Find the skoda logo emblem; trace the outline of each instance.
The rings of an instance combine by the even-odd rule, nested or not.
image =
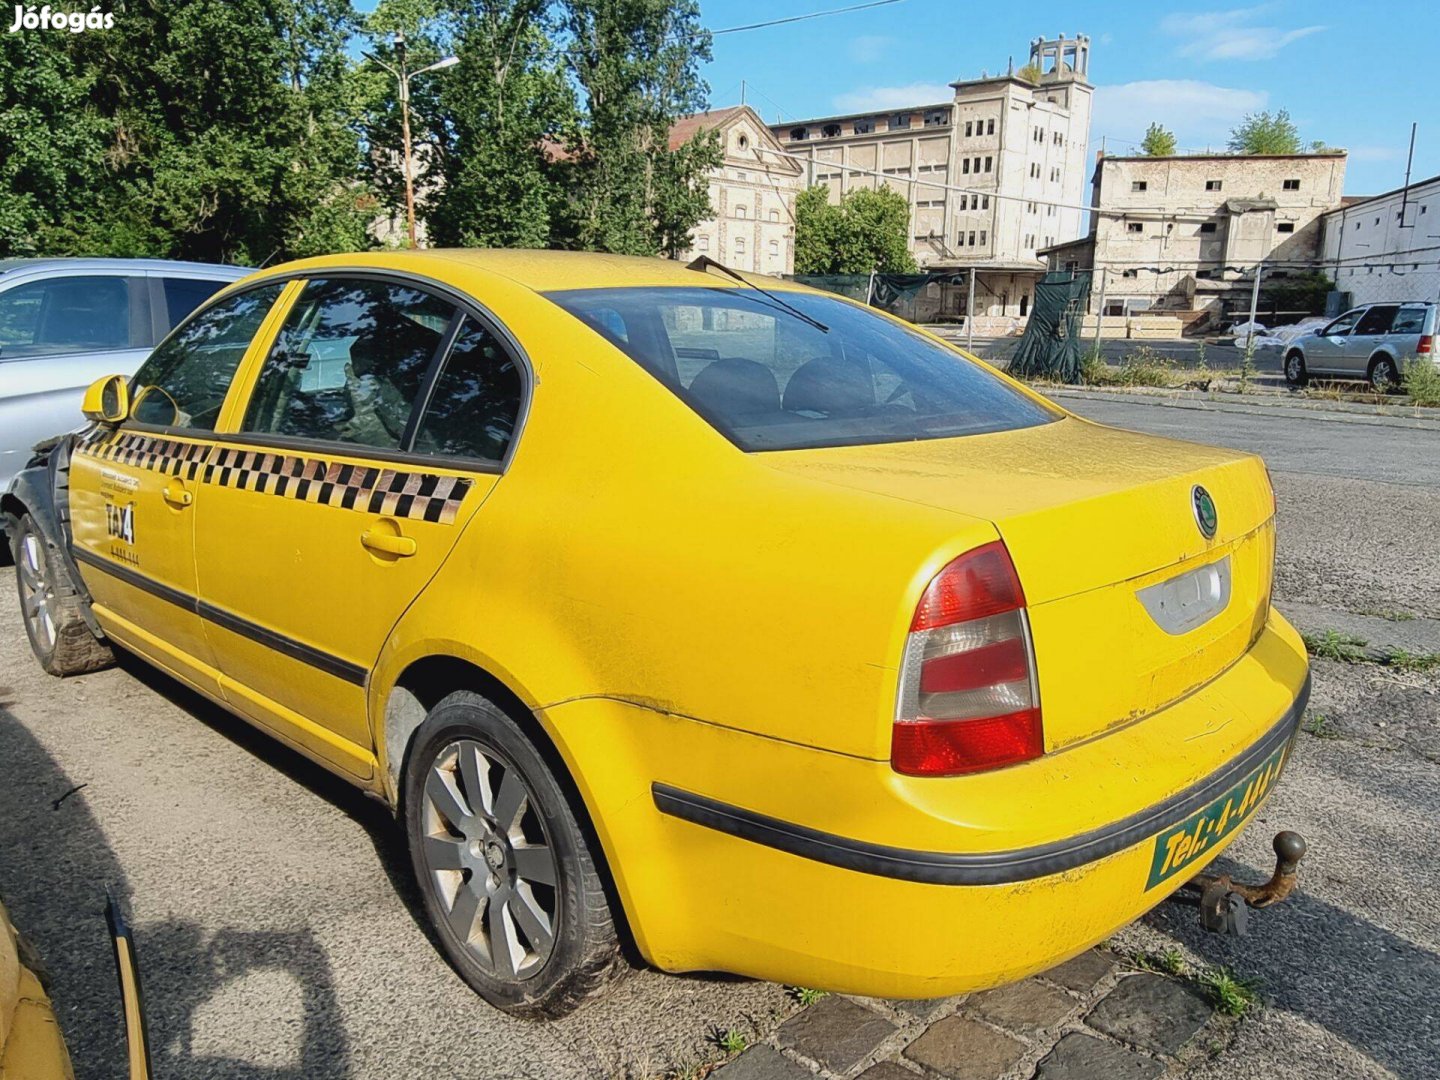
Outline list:
[[[1218,525],[1218,514],[1213,498],[1203,486],[1197,485],[1192,488],[1192,507],[1197,526],[1202,534],[1207,539],[1213,539],[1216,533]]]

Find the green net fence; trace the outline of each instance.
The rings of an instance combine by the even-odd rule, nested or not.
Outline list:
[[[1080,334],[1081,320],[1087,306],[1090,289],[1089,274],[1048,274],[1035,285],[1033,303],[1023,336],[1014,351],[1008,369],[1011,374],[1027,378],[1046,378],[1069,383],[1079,381],[1083,350]]]

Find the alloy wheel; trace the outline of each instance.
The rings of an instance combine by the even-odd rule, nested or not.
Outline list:
[[[50,582],[41,538],[34,533],[26,531],[22,535],[19,549],[18,568],[23,615],[39,653],[49,653],[54,649],[57,637],[55,614],[56,597]]]
[[[511,761],[474,739],[461,739],[446,745],[426,774],[422,807],[422,856],[450,929],[483,968],[497,978],[516,981],[541,969],[553,951],[561,904],[558,864],[528,783]]]

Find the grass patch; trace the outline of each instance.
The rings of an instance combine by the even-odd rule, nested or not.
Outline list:
[[[1082,359],[1080,377],[1083,384],[1092,386],[1173,388],[1184,383],[1175,362],[1148,346],[1140,345],[1122,358],[1119,367],[1113,367],[1104,362],[1097,350],[1091,349]]]
[[[1308,651],[1315,657],[1347,663],[1356,663],[1364,659],[1364,648],[1369,642],[1352,635],[1342,634],[1333,629],[1329,629],[1320,634],[1302,634],[1302,638]]]
[[[828,992],[805,987],[790,987],[787,992],[791,998],[803,1007],[807,1007],[828,996]]]
[[[1333,723],[1328,717],[1320,713],[1312,713],[1302,722],[1302,729],[1307,733],[1315,737],[1323,739],[1336,739],[1341,736]]]
[[[1413,613],[1389,609],[1361,609],[1358,613],[1363,615],[1380,618],[1387,621],[1398,622],[1414,621],[1417,617]]]
[[[734,1029],[728,1029],[722,1032],[717,1028],[712,1037],[714,1044],[728,1057],[733,1057],[743,1052],[749,1044],[749,1039],[744,1033]]]
[[[1187,970],[1187,965],[1183,955],[1178,948],[1171,947],[1159,952],[1138,951],[1132,955],[1131,960],[1135,967],[1144,970],[1176,976],[1184,975]]]
[[[1230,1016],[1239,1017],[1258,1001],[1258,980],[1242,978],[1234,974],[1229,968],[1222,967],[1205,972],[1198,977],[1197,982],[1208,994],[1212,1003],[1218,1011]]]
[[[1402,369],[1402,388],[1413,404],[1421,406],[1440,407],[1440,366],[1432,360],[1411,359],[1404,362]]]
[[[1440,653],[1413,653],[1401,649],[1390,652],[1385,661],[1387,666],[1403,672],[1424,673],[1440,669]]]

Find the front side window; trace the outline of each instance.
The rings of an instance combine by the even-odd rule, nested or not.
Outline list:
[[[418,453],[473,458],[497,462],[502,461],[514,434],[522,398],[522,377],[514,359],[486,326],[467,315],[441,372],[417,430],[413,450]],[[614,333],[617,322],[622,335],[624,328],[615,312],[600,315],[601,322]]]
[[[162,342],[137,372],[131,386],[133,421],[160,426],[213,431],[236,369],[284,286],[281,282],[251,289],[220,301],[189,320]]]
[[[262,368],[246,412],[244,432],[343,442],[385,449],[399,449],[422,382],[455,313],[454,305],[408,285],[372,280],[318,279],[308,282],[290,312]]]
[[[68,276],[18,285],[0,294],[0,359],[58,354],[123,350],[131,347],[129,293],[126,278],[114,276]]]
[[[1323,332],[1323,336],[1339,336],[1348,335],[1365,312],[1365,309],[1356,309],[1346,313],[1327,326]]]
[[[1035,426],[1061,416],[953,351],[868,310],[829,296],[785,291],[781,303],[752,289],[678,287],[575,290],[548,294],[549,299],[596,330],[657,378],[699,415],[743,450],[752,451],[936,439]],[[607,328],[614,312],[629,331],[622,342]],[[786,308],[786,304],[829,328],[827,332]]]

